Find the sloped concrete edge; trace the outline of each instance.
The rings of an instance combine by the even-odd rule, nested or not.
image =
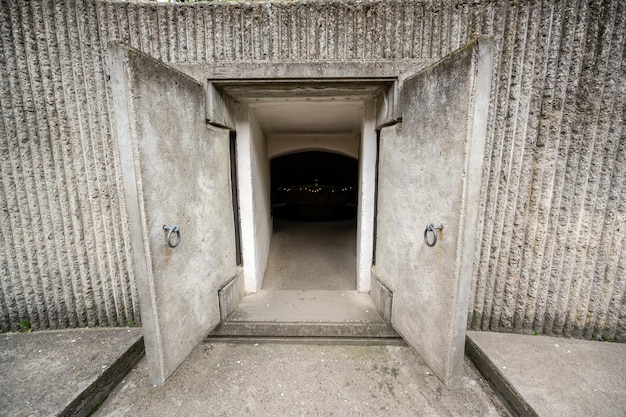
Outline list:
[[[470,358],[476,367],[484,377],[492,386],[500,396],[502,402],[508,409],[512,413],[517,416],[526,417],[539,417],[535,411],[524,399],[521,395],[499,370],[493,362],[469,336],[466,336],[465,351],[466,355]]]
[[[95,408],[106,399],[113,390],[135,366],[145,354],[143,335],[132,345],[104,372],[85,390],[68,405],[58,417],[82,417],[89,416]]]
[[[254,336],[277,337],[342,337],[347,338],[351,337],[362,338],[398,338],[400,337],[391,326],[385,323],[333,323],[319,322],[315,323],[297,322],[230,322],[223,323],[210,334],[210,336],[225,336],[248,337]]]

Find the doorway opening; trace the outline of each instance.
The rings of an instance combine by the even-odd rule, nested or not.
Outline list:
[[[250,165],[251,193],[241,192],[240,202],[251,209],[241,211],[242,228],[253,232],[244,242],[244,272],[246,291],[251,293],[268,289],[297,290],[357,290],[357,249],[358,229],[362,224],[359,220],[359,188],[363,174],[362,159],[359,154],[363,139],[364,101],[346,97],[287,97],[283,99],[268,98],[239,103],[237,115],[237,127],[246,137],[239,136],[241,143],[250,152],[238,154],[238,164]],[[239,186],[245,189],[247,185],[245,175]],[[248,207],[244,201],[246,195],[252,198]]]
[[[252,87],[253,94],[249,97],[242,86],[224,92],[235,96],[234,110],[237,135],[237,182],[240,216],[244,285],[246,293],[255,293],[262,289],[266,277],[272,239],[290,221],[306,222],[345,221],[354,235],[352,243],[354,255],[344,260],[353,268],[351,289],[367,294],[371,286],[376,158],[375,97],[382,86],[375,84],[362,90],[350,91],[338,90],[346,95],[329,94],[324,87],[324,95],[309,94],[293,97],[293,90],[284,90],[284,96],[276,97],[278,87],[263,95]],[[315,229],[312,225],[302,226]]]
[[[244,296],[217,333],[222,335],[273,336],[342,336],[397,337],[386,320],[382,319],[370,294],[372,261],[376,157],[375,98],[388,84],[362,84],[357,90],[354,85],[297,87],[306,92],[299,95],[288,89],[283,92],[275,86],[261,93],[259,86],[231,86],[222,91],[235,98],[234,109],[237,139],[238,192],[242,240]]]
[[[356,290],[356,254],[358,190],[358,161],[354,158],[334,153],[318,151],[304,151],[277,157],[271,160],[271,200],[273,223],[273,233],[262,290]]]

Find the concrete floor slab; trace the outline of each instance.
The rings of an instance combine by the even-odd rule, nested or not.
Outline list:
[[[329,291],[317,290],[303,291],[297,290],[289,291],[263,290],[257,293],[245,296],[233,314],[229,317],[229,321],[259,321],[308,322],[336,322],[343,323],[366,322],[383,322],[378,314],[369,294],[361,294],[356,291]]]
[[[448,390],[414,352],[411,348],[404,346],[371,346],[279,344],[252,343],[248,344],[205,343],[200,345],[162,387],[151,386],[148,382],[145,361],[140,362],[118,387],[95,415],[100,417],[143,416],[339,416],[507,416],[506,412],[468,360],[465,364],[462,387],[454,391]]]
[[[390,325],[384,322],[377,312],[374,303],[368,294],[362,294],[355,291],[334,291],[312,290],[307,291],[285,290],[262,290],[258,293],[245,296],[226,322],[222,323],[212,334],[223,336],[249,336],[326,337],[399,337]]]
[[[143,354],[142,330],[138,329],[116,329],[92,329],[49,331],[40,331],[29,333],[0,333],[0,416],[84,416],[89,414],[95,405],[102,401],[119,381],[137,362]]]
[[[570,416],[621,417],[626,416],[626,344],[550,337],[486,332],[468,332],[467,350],[483,373],[490,378],[502,393],[522,415],[546,417]]]
[[[303,222],[275,219],[273,232],[262,289],[271,290],[356,290],[356,220],[321,222]]]

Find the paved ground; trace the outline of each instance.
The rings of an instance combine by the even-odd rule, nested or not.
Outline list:
[[[124,380],[96,414],[96,416],[273,416],[499,416],[506,415],[471,364],[466,363],[462,389],[448,391],[408,346],[372,346],[262,343],[235,344],[207,342],[199,346],[162,387],[149,386],[145,361],[140,362]]]
[[[485,365],[502,391],[513,397],[510,402],[517,402],[519,407],[527,408],[529,414],[544,417],[570,416],[626,417],[626,344],[548,337],[485,332],[468,332],[469,345],[476,346],[486,361]]]
[[[142,333],[140,329],[84,329],[80,330],[44,331],[29,333],[0,333],[0,416],[47,416],[72,415],[77,412],[87,413],[110,392],[111,387],[119,381],[118,377],[132,367],[143,353]]]
[[[116,381],[123,380],[98,412],[97,416],[344,416],[504,416],[509,415],[483,378],[466,359],[463,387],[455,392],[447,390],[411,349],[404,345],[363,346],[343,340],[340,344],[297,344],[292,340],[273,340],[269,343],[243,343],[208,342],[201,344],[162,387],[152,387],[148,382],[144,358],[124,377],[142,353],[141,329],[82,329],[76,330],[0,334],[0,416],[66,416],[78,411],[86,415],[109,391]],[[626,344],[483,332],[469,332],[467,346],[487,374],[526,415],[546,417],[567,416],[626,416]]]

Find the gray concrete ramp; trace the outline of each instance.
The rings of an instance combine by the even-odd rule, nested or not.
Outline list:
[[[160,388],[148,383],[146,361],[141,361],[119,386],[94,416],[100,417],[143,416],[253,416],[257,417],[296,416],[381,416],[408,417],[425,416],[494,417],[507,415],[501,405],[469,361],[464,362],[461,387],[457,390],[448,390],[409,346],[383,346],[253,343],[202,343]]]
[[[30,333],[0,333],[0,416],[87,416],[111,391],[143,355],[142,330],[118,328],[116,329],[90,329],[34,332]]]
[[[586,416],[603,417],[626,417],[626,344],[550,337],[486,332],[468,332],[466,349],[468,354],[486,377],[490,379],[497,388],[522,416],[556,417]]]
[[[274,219],[274,231],[271,242],[263,284],[263,290],[356,290],[356,251],[357,231],[356,220],[319,222],[303,222]]]

